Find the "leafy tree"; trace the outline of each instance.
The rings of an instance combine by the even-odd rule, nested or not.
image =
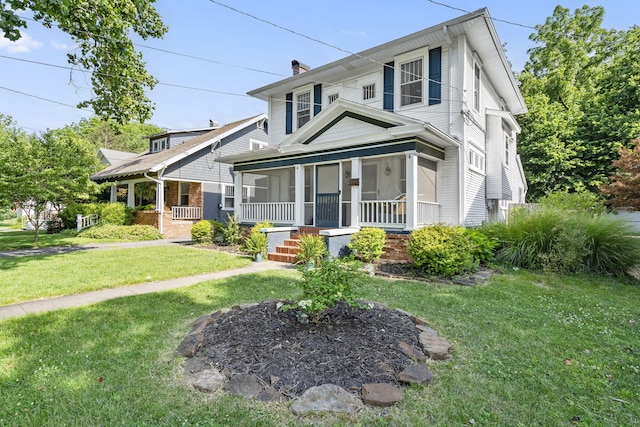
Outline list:
[[[27,27],[26,21],[15,12],[28,9],[33,12],[33,18],[50,28],[55,22],[60,29],[70,35],[78,45],[76,52],[67,54],[69,64],[92,71],[93,98],[79,103],[78,108],[91,107],[101,117],[114,119],[121,124],[133,118],[142,122],[151,117],[153,105],[146,95],[146,89],[152,89],[158,81],[145,70],[142,54],[135,50],[130,37],[132,31],[145,40],[150,37],[161,38],[167,30],[153,4],[156,0],[85,0],[63,1],[33,0],[0,0],[0,29],[9,40],[17,40],[21,37],[19,29]]]
[[[123,151],[138,153],[148,150],[149,146],[148,136],[162,131],[162,128],[151,124],[144,124],[136,121],[121,124],[111,120],[105,120],[95,116],[88,119],[81,119],[79,123],[66,126],[71,130],[94,146],[96,150],[99,148],[106,148]]]
[[[640,139],[633,140],[633,149],[621,148],[619,149],[620,158],[612,163],[617,169],[616,173],[610,178],[610,183],[606,184],[601,187],[602,192],[607,196],[611,197],[610,204],[617,207],[631,207],[636,210],[640,210]]]
[[[26,133],[18,129],[10,118],[0,115],[0,180],[0,197],[3,204],[12,203],[26,212],[29,222],[33,223],[36,231],[34,239],[37,243],[39,230],[44,220],[44,214],[53,206],[59,206],[73,201],[89,199],[91,195],[99,190],[99,186],[88,178],[100,168],[93,147],[66,129],[50,131],[40,136]]]

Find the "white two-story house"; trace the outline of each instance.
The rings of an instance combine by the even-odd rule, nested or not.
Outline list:
[[[234,203],[238,219],[246,224],[267,219],[276,225],[309,226],[329,228],[376,226],[390,230],[410,231],[427,224],[442,223],[470,226],[504,218],[509,204],[523,202],[527,188],[516,146],[516,137],[521,130],[513,116],[526,112],[526,107],[487,9],[477,11],[319,67],[311,69],[298,61],[292,61],[293,76],[249,92],[253,96],[268,102],[270,147],[220,159],[233,164],[235,175]]]

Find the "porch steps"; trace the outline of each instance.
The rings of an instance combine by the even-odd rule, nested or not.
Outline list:
[[[267,256],[268,261],[269,260],[290,263],[294,264],[296,261],[296,256],[299,252],[299,248],[298,245],[300,241],[299,239],[300,235],[307,234],[311,234],[318,235],[323,228],[313,227],[300,227],[297,232],[292,232],[289,239],[285,239],[284,244],[276,247],[276,252],[269,253]]]

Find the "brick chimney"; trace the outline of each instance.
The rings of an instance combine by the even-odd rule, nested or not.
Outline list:
[[[305,72],[309,70],[311,68],[307,65],[300,62],[296,60],[292,60],[292,67],[293,75],[297,75]]]

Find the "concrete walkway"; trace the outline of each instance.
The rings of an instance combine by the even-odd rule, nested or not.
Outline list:
[[[226,278],[242,274],[255,273],[278,269],[291,269],[296,268],[291,264],[269,261],[255,262],[246,267],[173,279],[127,286],[110,289],[106,289],[80,294],[31,301],[4,306],[0,306],[0,320],[23,315],[86,305],[121,297],[138,295],[189,286],[206,281]],[[66,247],[52,247],[33,250],[2,252],[0,256],[23,256],[36,255],[45,253],[52,254],[71,252],[73,250],[65,250]],[[136,242],[132,243],[103,244],[95,245],[77,245],[84,248],[76,250],[113,249],[119,247],[130,247],[153,246],[148,242]],[[157,241],[155,245],[183,243],[174,241],[165,240]],[[22,255],[16,253],[21,251]],[[26,253],[26,251],[36,251]]]

